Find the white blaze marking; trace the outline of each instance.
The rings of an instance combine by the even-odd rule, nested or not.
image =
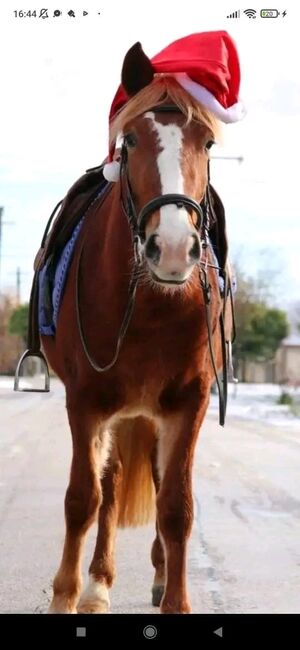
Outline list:
[[[91,574],[89,577],[89,582],[87,586],[80,599],[79,606],[89,602],[93,603],[99,601],[109,609],[110,605],[110,602],[108,589],[104,582],[96,581]]]
[[[162,190],[162,194],[175,193],[184,193],[183,181],[183,177],[180,163],[183,137],[182,129],[175,124],[163,125],[155,120],[155,114],[149,110],[144,116],[152,121],[152,128],[157,132],[159,146],[161,150],[157,158],[157,162]],[[161,237],[167,239],[167,242],[175,246],[190,233],[189,221],[187,211],[183,208],[179,209],[173,205],[160,207],[160,223],[157,232]]]

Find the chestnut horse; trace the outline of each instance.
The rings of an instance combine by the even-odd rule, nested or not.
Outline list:
[[[54,580],[54,592],[50,613],[101,613],[109,609],[109,591],[115,576],[114,548],[117,526],[135,526],[147,523],[156,515],[156,533],[151,555],[155,573],[152,591],[153,602],[164,613],[187,613],[191,611],[186,585],[187,543],[193,522],[192,467],[195,443],[208,406],[214,374],[209,351],[209,338],[200,271],[204,263],[211,293],[210,330],[217,368],[221,366],[221,347],[218,324],[223,304],[213,255],[209,245],[203,245],[204,229],[200,214],[208,184],[208,151],[217,136],[217,120],[170,77],[161,75],[150,80],[143,78],[143,67],[137,59],[142,54],[135,48],[130,65],[123,65],[122,83],[130,96],[128,103],[116,117],[111,129],[112,141],[120,134],[122,139],[120,177],[102,203],[95,201],[89,209],[75,249],[61,306],[55,337],[42,337],[42,344],[50,364],[65,385],[67,412],[72,435],[73,451],[69,485],[65,497],[66,534],[61,564]],[[99,527],[95,551],[89,570],[89,584],[82,594],[81,559],[85,535],[97,516]],[[136,87],[132,93],[132,77]]]

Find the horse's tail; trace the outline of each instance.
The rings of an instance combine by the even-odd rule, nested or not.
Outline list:
[[[118,527],[134,527],[146,524],[153,520],[155,513],[155,489],[152,476],[152,464],[151,460],[154,452],[156,439],[155,434],[155,427],[150,420],[140,417],[133,419],[124,420],[119,424],[115,433],[116,444],[123,468],[122,485],[119,496],[119,510]]]

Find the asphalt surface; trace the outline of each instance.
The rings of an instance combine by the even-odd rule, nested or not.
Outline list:
[[[188,581],[193,613],[300,613],[300,431],[269,426],[262,422],[250,422],[229,418],[224,430],[219,427],[215,414],[208,414],[199,439],[194,470],[195,523],[189,546]],[[51,583],[60,559],[64,534],[63,500],[67,484],[71,454],[70,435],[65,411],[63,386],[57,381],[52,379],[52,393],[45,394],[16,393],[0,384],[0,613],[46,613],[51,595]],[[138,529],[119,530],[117,542],[117,579],[111,593],[112,613],[150,613],[156,611],[151,606],[150,594],[153,577],[150,550],[154,533],[152,525]],[[93,527],[86,547],[84,567],[86,578],[96,533]]]

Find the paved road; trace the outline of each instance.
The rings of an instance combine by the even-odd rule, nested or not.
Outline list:
[[[214,413],[207,416],[197,449],[194,478],[195,503],[197,515],[189,548],[189,586],[194,613],[300,613],[300,431],[276,428],[259,423],[228,419],[225,431],[218,427]],[[63,541],[63,500],[68,477],[71,450],[62,385],[52,380],[52,391],[49,395],[14,393],[0,382],[0,612],[45,612],[49,603],[51,581],[58,564]],[[154,530],[149,526],[142,529],[119,531],[117,549],[118,578],[112,592],[112,612],[117,613],[153,613],[149,600],[153,573],[149,555]],[[93,529],[86,549],[85,572],[91,557],[95,533]]]

